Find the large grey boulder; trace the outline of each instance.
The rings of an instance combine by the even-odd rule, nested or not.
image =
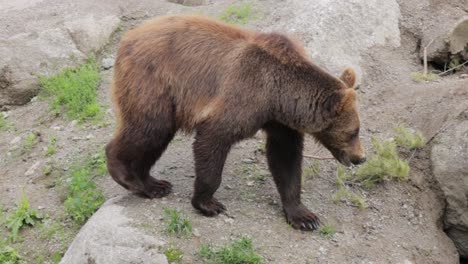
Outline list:
[[[361,76],[361,55],[373,46],[383,46],[398,47],[400,43],[400,32],[399,27],[400,9],[398,4],[395,0],[385,1],[364,1],[360,0],[342,1],[316,0],[312,2],[308,0],[288,0],[282,3],[280,8],[275,8],[270,15],[279,18],[267,30],[273,30],[290,32],[297,35],[304,42],[314,61],[330,70],[336,74],[340,73],[344,67],[353,67]]]
[[[434,175],[445,197],[447,205],[445,214],[444,223],[447,234],[454,242],[459,252],[462,257],[468,258],[468,162],[468,109],[460,115],[456,123],[452,125],[443,133],[442,133],[433,147],[431,157]]]
[[[126,216],[124,206],[118,204],[121,198],[118,197],[110,200],[103,205],[88,221],[80,231],[66,252],[60,263],[63,264],[86,264],[90,263],[97,264],[126,264],[130,263],[141,264],[166,264],[167,260],[164,254],[158,253],[158,249],[163,243],[155,238],[143,233],[133,226],[135,225],[132,219]]]
[[[75,3],[69,0],[56,2],[48,0],[42,1],[19,1],[14,4],[0,5],[0,62],[0,105],[17,105],[27,103],[30,98],[36,94],[39,88],[38,76],[53,74],[65,67],[72,66],[82,63],[92,52],[99,51],[107,42],[110,36],[118,26],[120,22],[117,12],[107,7],[105,3],[93,7],[95,1],[85,0]],[[77,5],[74,10],[73,5]]]
[[[468,55],[464,50],[468,42],[468,6],[466,0],[453,0],[449,1],[443,0],[421,0],[417,1],[397,0],[403,11],[403,16],[410,18],[402,21],[401,26],[405,35],[414,37],[415,41],[419,41],[419,57],[423,58],[423,50],[427,45],[427,55],[428,61],[433,62],[441,66],[450,61],[450,57],[455,54],[463,56],[467,59]]]

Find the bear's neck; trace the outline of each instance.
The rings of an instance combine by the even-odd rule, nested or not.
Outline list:
[[[273,99],[274,112],[274,116],[277,121],[297,130],[302,132],[311,133],[319,132],[328,127],[331,122],[333,117],[326,111],[324,106],[326,99],[334,93],[342,85],[340,80],[314,65],[310,65],[310,67],[303,67],[299,68],[295,67],[284,68],[281,73],[275,74],[278,76],[276,89],[276,95]]]

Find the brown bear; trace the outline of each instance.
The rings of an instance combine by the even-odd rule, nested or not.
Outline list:
[[[351,69],[346,69],[340,78],[336,78],[311,62],[300,44],[281,34],[252,32],[200,16],[166,16],[148,22],[126,33],[120,44],[115,64],[112,93],[118,120],[118,126],[114,138],[106,147],[108,170],[113,179],[127,189],[139,195],[150,198],[163,197],[171,192],[171,183],[150,177],[150,169],[160,157],[178,130],[196,133],[193,145],[196,175],[192,205],[206,216],[214,216],[225,210],[225,206],[213,197],[220,184],[225,160],[232,145],[241,140],[251,137],[259,130],[265,131],[267,136],[266,153],[270,170],[279,192],[287,221],[295,228],[306,230],[318,229],[319,219],[301,203],[301,170],[304,133],[311,134],[329,150],[337,160],[346,165],[362,163],[365,159],[359,138],[360,122],[356,108],[355,75]]]

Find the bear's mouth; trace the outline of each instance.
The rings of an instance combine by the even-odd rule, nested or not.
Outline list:
[[[345,166],[348,167],[350,167],[352,164],[350,158],[344,151],[333,149],[331,152],[335,159]]]

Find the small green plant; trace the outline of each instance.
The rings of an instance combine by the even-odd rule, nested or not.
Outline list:
[[[337,170],[337,178],[336,183],[339,189],[338,190],[334,195],[332,199],[334,202],[347,201],[348,201],[353,205],[359,208],[359,209],[363,209],[367,208],[367,205],[365,199],[348,189],[346,185],[345,184],[346,181],[351,180],[353,176],[351,173],[347,173],[344,168],[343,166],[339,166]]]
[[[123,24],[121,23],[119,23],[115,30],[115,32],[119,32],[123,31]]]
[[[30,133],[29,133],[24,142],[23,147],[23,152],[25,153],[30,152],[33,148],[39,141],[39,137],[38,133],[34,132]]]
[[[20,264],[24,263],[21,258],[21,257],[15,249],[8,245],[6,241],[2,240],[0,240],[0,263],[5,264]]]
[[[33,226],[39,221],[43,218],[35,209],[29,209],[29,201],[27,197],[25,191],[23,196],[19,202],[18,207],[6,220],[6,226],[11,232],[10,238],[15,242],[18,238],[20,229],[27,225]]]
[[[94,171],[96,175],[101,176],[106,174],[107,172],[107,165],[106,158],[104,152],[100,152],[96,154],[92,156],[92,157],[88,164],[90,164],[88,166]]]
[[[181,263],[183,258],[183,252],[179,249],[174,246],[172,246],[167,249],[166,249],[164,253],[169,263]]]
[[[412,79],[413,80],[417,82],[421,82],[425,81],[429,82],[437,80],[439,77],[437,74],[429,73],[426,75],[420,72],[414,72],[410,74]]]
[[[189,219],[181,213],[178,211],[174,209],[165,208],[164,211],[164,217],[167,225],[166,227],[166,231],[170,234],[181,235],[185,235],[186,237],[190,237],[192,233],[192,225]]]
[[[97,88],[99,84],[101,76],[98,70],[99,68],[94,59],[89,59],[86,63],[76,68],[71,68],[65,69],[57,75],[49,77],[41,77],[40,79],[43,90],[43,96],[53,98],[51,101],[51,107],[56,113],[60,113],[63,109],[69,119],[75,119],[81,121],[96,119],[101,114],[101,108],[97,102]]]
[[[320,162],[316,160],[315,161],[303,170],[302,177],[303,183],[305,179],[312,178],[319,174],[320,172]]]
[[[2,112],[0,112],[0,131],[3,131],[8,130],[9,126]]]
[[[325,225],[320,229],[319,234],[324,237],[329,238],[333,237],[333,236],[336,232],[335,228],[332,225],[328,224],[326,225]]]
[[[262,141],[257,145],[257,151],[258,151],[263,154],[266,153],[266,142]]]
[[[63,256],[63,253],[59,251],[56,251],[52,253],[51,258],[52,263],[57,264],[55,263],[59,263]]]
[[[52,166],[45,166],[43,169],[43,174],[46,175],[50,175],[52,172]]]
[[[361,166],[355,173],[354,178],[364,186],[364,187],[369,188],[373,187],[377,183],[387,179],[407,180],[409,173],[409,165],[407,161],[400,158],[397,152],[395,142],[390,141],[380,142],[377,139],[373,138],[372,143],[375,153],[370,157],[368,161]]]
[[[40,254],[36,256],[35,259],[35,263],[37,264],[41,264],[45,263],[46,259],[46,257],[44,255]]]
[[[423,147],[425,144],[425,139],[421,132],[417,131],[418,132],[414,132],[410,129],[406,127],[402,126],[398,126],[398,127],[394,129],[395,135],[396,135],[395,140],[395,141],[399,146],[403,146],[408,148],[411,149],[415,149]]]
[[[223,21],[230,24],[234,24],[243,25],[248,24],[249,20],[253,19],[252,8],[252,3],[250,2],[244,2],[246,3],[242,3],[235,5],[231,5],[224,11],[222,13],[219,18]]]
[[[263,257],[255,252],[251,239],[244,237],[243,236],[240,240],[234,241],[231,245],[215,249],[210,245],[202,245],[198,253],[197,254],[205,260],[205,263],[220,264],[260,264],[264,262]]]
[[[83,224],[104,202],[104,197],[101,191],[96,186],[93,180],[91,179],[92,171],[88,166],[84,168],[77,168],[71,171],[71,180],[67,187],[67,197],[64,203],[67,214],[78,224]]]
[[[55,154],[56,150],[56,145],[57,141],[55,137],[52,137],[49,142],[47,147],[45,155],[48,156],[53,156],[51,155]]]
[[[264,182],[269,174],[268,171],[263,170],[259,168],[256,164],[250,163],[245,163],[247,164],[242,164],[241,167],[237,168],[235,171],[236,174],[240,175],[244,178],[250,180]]]

